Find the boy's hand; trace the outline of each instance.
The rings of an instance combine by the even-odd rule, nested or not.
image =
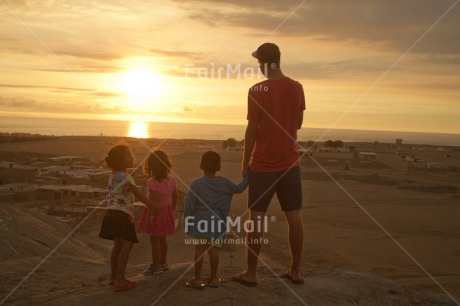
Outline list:
[[[249,166],[247,164],[243,164],[242,169],[242,176],[243,178],[248,175]]]

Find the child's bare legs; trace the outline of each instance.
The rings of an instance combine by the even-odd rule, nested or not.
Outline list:
[[[159,257],[159,263],[161,264],[165,264],[166,262],[167,254],[168,250],[168,246],[165,235],[161,237],[159,237],[159,244],[160,248]]]
[[[114,282],[115,280],[115,285],[122,285],[128,282],[128,281],[125,277],[125,272],[129,257],[129,255],[132,249],[134,243],[130,241],[125,240],[122,238],[115,238],[115,246],[120,245],[120,250],[118,254],[115,277]]]
[[[160,245],[160,241],[161,237],[154,236],[150,236],[150,238],[152,249],[152,265],[153,267],[157,267],[159,265],[160,261],[160,252],[161,248]]]
[[[218,283],[219,283],[219,279],[217,276],[217,272],[219,260],[218,251],[217,247],[213,246],[212,245],[208,251],[208,252],[210,260],[210,266],[211,270],[209,278],[209,283],[213,284]]]
[[[118,262],[119,254],[121,250],[122,243],[122,239],[115,239],[114,242],[114,244],[111,255],[111,273],[110,282],[113,282],[116,278]]]
[[[201,283],[201,273],[203,262],[203,258],[208,246],[205,244],[201,244],[203,245],[196,245],[195,252],[194,266],[195,276],[188,281],[193,285],[200,285]]]

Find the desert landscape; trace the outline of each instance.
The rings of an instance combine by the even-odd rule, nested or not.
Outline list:
[[[286,222],[275,197],[268,211],[268,230],[259,265],[258,287],[248,288],[231,281],[231,276],[245,268],[245,244],[226,245],[220,253],[219,273],[223,285],[217,289],[194,290],[185,286],[185,281],[193,272],[193,246],[186,245],[183,227],[179,224],[176,235],[168,238],[169,248],[168,259],[171,269],[159,275],[143,276],[150,262],[150,246],[148,236],[138,233],[140,242],[133,247],[126,274],[138,282],[138,288],[115,294],[107,282],[110,273],[109,260],[112,243],[97,237],[103,212],[104,200],[98,188],[104,189],[107,173],[96,167],[109,148],[121,139],[108,137],[72,137],[68,136],[0,143],[2,201],[0,205],[0,238],[1,242],[0,305],[179,305],[190,303],[201,305],[457,305],[460,301],[460,151],[458,147],[373,143],[345,143],[350,151],[319,150],[321,144],[305,152],[301,162],[303,193],[303,214],[305,238],[303,258],[304,286],[294,285],[279,277],[289,266],[290,261]],[[160,147],[170,155],[182,198],[191,180],[202,175],[198,166],[201,153],[211,149],[221,153],[223,168],[220,174],[237,182],[240,178],[241,150],[222,150],[222,141],[140,139],[126,138],[140,163],[150,149]],[[52,161],[91,173],[91,179],[59,173],[38,176],[27,174],[35,168],[49,169],[49,158],[57,158]],[[47,200],[44,186],[63,184],[91,188],[92,197],[84,197],[82,192]],[[246,192],[234,197],[230,216],[246,215]],[[22,182],[36,186],[29,190],[11,192],[6,187]],[[144,186],[147,178],[137,170],[134,176],[138,185]],[[69,157],[81,157],[85,162],[68,162]],[[205,258],[204,274],[210,270]]]

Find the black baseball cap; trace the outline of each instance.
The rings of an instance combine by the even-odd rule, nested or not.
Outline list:
[[[280,61],[280,58],[281,54],[279,48],[276,44],[272,43],[265,43],[258,47],[257,51],[252,52],[252,56],[263,62],[270,63],[275,63]]]

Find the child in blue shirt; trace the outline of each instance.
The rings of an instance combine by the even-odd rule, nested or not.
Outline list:
[[[206,250],[209,254],[211,270],[209,278],[209,286],[213,288],[218,288],[220,284],[220,280],[217,276],[217,271],[219,258],[217,248],[221,246],[227,229],[226,223],[230,208],[232,198],[234,193],[242,193],[246,188],[248,184],[248,180],[246,176],[237,186],[228,179],[224,177],[215,175],[221,168],[221,158],[219,154],[213,151],[208,151],[201,156],[200,168],[205,172],[203,176],[192,181],[186,200],[184,211],[184,219],[185,231],[193,238],[192,241],[195,246],[195,259],[194,264],[195,276],[190,278],[187,282],[187,286],[199,289],[206,285],[201,281],[201,270]]]

